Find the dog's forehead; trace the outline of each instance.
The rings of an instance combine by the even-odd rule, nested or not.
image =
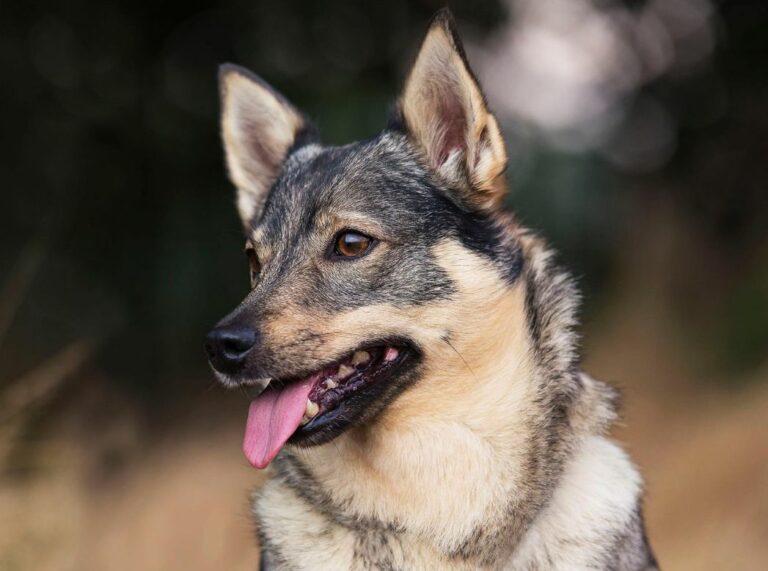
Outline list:
[[[433,197],[434,190],[427,181],[427,176],[405,141],[393,135],[384,135],[375,139],[340,147],[324,147],[312,145],[298,149],[287,159],[280,176],[276,182],[266,203],[263,216],[254,227],[254,238],[267,242],[286,238],[302,230],[308,230],[320,219],[331,217],[344,218],[345,213],[353,212],[389,226],[407,226],[412,218],[424,211],[426,201]]]

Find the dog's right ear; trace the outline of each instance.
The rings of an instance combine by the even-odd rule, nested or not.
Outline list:
[[[253,219],[260,216],[266,199],[287,155],[296,142],[297,136],[307,127],[304,118],[287,100],[254,74],[244,68],[230,64],[220,66],[219,77],[222,110],[221,117],[221,128],[229,176],[237,188],[237,207],[243,223],[247,229]]]
[[[400,119],[411,139],[422,152],[427,165],[437,176],[452,187],[463,202],[484,209],[495,209],[502,203],[506,192],[506,183],[503,175],[507,162],[506,148],[496,119],[489,110],[479,85],[469,66],[451,14],[445,7],[433,19],[405,85],[399,104]]]

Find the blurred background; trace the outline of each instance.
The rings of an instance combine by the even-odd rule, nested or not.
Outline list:
[[[248,278],[232,189],[226,180],[218,134],[217,65],[230,60],[255,70],[314,118],[329,143],[344,143],[380,131],[428,22],[444,1],[248,1],[145,3],[118,1],[51,0],[0,4],[0,120],[0,213],[0,570],[256,569],[257,551],[247,513],[247,495],[262,479],[239,452],[247,401],[215,387],[201,348],[203,336],[247,292]],[[646,510],[651,541],[667,570],[768,569],[768,60],[768,4],[762,1],[660,0],[486,0],[451,3],[473,65],[509,140],[511,205],[525,223],[547,235],[583,287],[586,368],[624,390],[624,420],[613,435],[627,446],[647,480]]]

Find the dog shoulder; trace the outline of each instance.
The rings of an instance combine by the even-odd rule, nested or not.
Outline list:
[[[539,514],[507,568],[514,571],[535,568],[561,570],[601,568],[634,571],[657,568],[646,538],[641,507],[643,485],[640,475],[624,451],[616,444],[603,436],[594,435],[584,438],[565,467],[560,485],[554,493],[548,506]]]

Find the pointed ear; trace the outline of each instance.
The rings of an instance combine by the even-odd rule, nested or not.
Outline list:
[[[254,74],[242,67],[227,64],[220,67],[219,76],[222,109],[221,118],[221,129],[230,179],[237,188],[237,206],[244,225],[248,227],[253,218],[260,215],[269,192],[278,175],[284,161],[305,126],[305,121],[302,116],[287,100]]]
[[[437,176],[462,193],[461,198],[474,206],[482,208],[494,208],[502,202],[506,189],[503,175],[507,159],[505,145],[495,118],[488,110],[483,94],[469,67],[450,12],[445,8],[436,15],[426,35],[399,102],[399,111],[406,130],[412,139],[423,152],[429,166]]]

